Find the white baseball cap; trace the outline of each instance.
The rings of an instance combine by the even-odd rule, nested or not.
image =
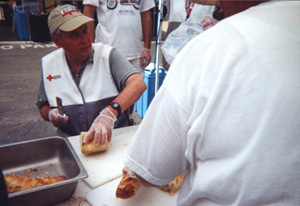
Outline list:
[[[62,5],[64,6],[59,6],[52,10],[48,18],[48,25],[50,32],[50,34],[53,34],[56,29],[59,29],[66,32],[75,30],[76,29],[87,22],[94,21],[93,19],[84,15],[76,9],[76,7],[72,5]]]

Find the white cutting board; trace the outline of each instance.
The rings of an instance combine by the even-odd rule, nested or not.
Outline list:
[[[80,136],[74,136],[68,138],[88,174],[88,177],[83,180],[91,187],[95,188],[100,186],[121,176],[122,174],[122,170],[124,166],[122,160],[126,150],[138,127],[138,125],[134,126],[126,127],[113,130],[111,143],[110,147],[107,151],[100,153],[89,155],[82,154],[79,142]]]
[[[141,187],[137,193],[134,197],[126,200],[122,199],[117,199],[115,195],[116,189],[122,177],[106,184],[91,191],[86,194],[86,200],[93,206],[175,206],[177,198],[178,191],[172,196],[168,193],[160,190],[160,189],[152,187]]]

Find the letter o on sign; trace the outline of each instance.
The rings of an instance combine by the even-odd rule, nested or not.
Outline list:
[[[13,45],[2,45],[4,46],[0,46],[1,49],[4,50],[10,50],[14,48]]]

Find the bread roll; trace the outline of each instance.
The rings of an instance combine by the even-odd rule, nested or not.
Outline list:
[[[110,142],[106,141],[106,143],[104,147],[101,146],[103,145],[100,145],[96,146],[94,142],[95,141],[92,141],[87,143],[83,143],[83,139],[87,132],[81,132],[80,137],[81,152],[84,154],[89,154],[96,153],[108,150],[109,146],[110,146]]]
[[[124,174],[122,179],[119,184],[116,191],[116,197],[119,198],[124,199],[128,199],[134,197],[138,191],[141,186],[140,182],[137,179],[130,177],[130,175],[126,173],[127,174]]]
[[[12,193],[29,189],[46,185],[66,180],[66,178],[62,176],[46,177],[34,177],[36,178],[30,177],[23,177],[15,175],[4,175],[5,180],[7,188],[7,190],[9,194]]]
[[[183,180],[184,174],[182,174],[176,177],[176,178],[166,185],[162,186],[159,186],[158,188],[166,192],[169,192],[170,195],[172,195],[178,190],[179,190],[182,184]]]

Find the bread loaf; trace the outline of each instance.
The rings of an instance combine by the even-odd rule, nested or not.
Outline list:
[[[87,143],[83,143],[83,139],[85,136],[87,132],[81,132],[80,137],[81,152],[84,154],[91,154],[100,152],[108,150],[109,146],[110,146],[110,142],[107,141],[104,147],[101,145],[96,146],[94,141],[89,142]]]
[[[15,175],[4,175],[5,180],[7,188],[8,194],[20,191],[28,190],[29,189],[46,185],[62,181],[66,180],[67,179],[63,176],[45,177],[34,177],[36,178],[30,177],[23,177]]]
[[[137,179],[130,177],[130,175],[126,173],[127,174],[124,174],[122,179],[119,184],[116,191],[116,196],[117,198],[128,199],[134,197],[138,191],[141,186],[140,182]]]

